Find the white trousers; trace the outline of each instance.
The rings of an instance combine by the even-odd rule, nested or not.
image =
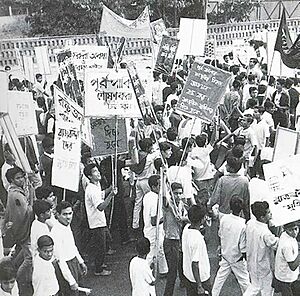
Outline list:
[[[260,291],[261,295],[262,296],[273,296],[274,292],[274,290],[271,285],[272,285],[272,283],[273,275],[271,271],[267,276],[263,278],[259,278],[255,275],[250,274],[251,283],[243,295],[244,296],[255,296],[259,294]]]
[[[247,264],[245,260],[230,264],[230,263],[223,258],[219,264],[219,269],[215,278],[215,279],[212,290],[212,296],[218,296],[220,293],[223,285],[230,273],[233,272],[238,282],[243,293],[245,292],[250,283],[248,270],[247,269]]]

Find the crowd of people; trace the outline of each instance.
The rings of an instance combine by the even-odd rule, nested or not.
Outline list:
[[[130,121],[129,153],[119,155],[116,161],[113,156],[103,157],[92,157],[91,148],[82,144],[79,192],[65,190],[52,185],[52,173],[55,121],[53,86],[48,87],[41,74],[37,74],[35,84],[30,84],[9,76],[9,90],[32,91],[35,104],[39,133],[37,137],[40,153],[32,162],[33,174],[25,174],[24,170],[16,165],[16,158],[8,144],[3,145],[4,164],[1,169],[2,182],[6,193],[2,197],[1,213],[0,268],[0,295],[32,295],[39,296],[62,295],[79,295],[81,278],[92,270],[95,276],[107,276],[111,274],[105,260],[106,254],[114,254],[113,241],[126,245],[135,242],[137,255],[128,263],[133,296],[156,295],[155,284],[158,278],[165,278],[164,296],[173,296],[178,273],[181,287],[185,288],[188,296],[199,295],[220,295],[224,282],[231,272],[235,275],[243,295],[273,295],[274,291],[284,296],[299,295],[299,220],[279,227],[274,227],[268,201],[259,189],[264,183],[263,165],[272,161],[276,128],[279,126],[296,130],[297,126],[296,108],[299,102],[298,80],[294,78],[273,77],[268,75],[267,66],[256,57],[251,58],[248,65],[242,65],[230,54],[224,56],[224,62],[208,59],[203,62],[232,73],[232,78],[225,94],[221,100],[216,116],[210,124],[183,114],[177,110],[178,101],[195,57],[176,61],[174,73],[170,76],[153,72],[152,97],[146,98],[143,118]],[[216,225],[220,248],[220,266],[215,277],[211,274],[206,232],[212,224]],[[128,194],[133,201],[132,213],[127,211],[124,199]],[[112,229],[117,229],[117,240],[112,233]]]

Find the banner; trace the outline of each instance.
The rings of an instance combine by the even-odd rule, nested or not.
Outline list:
[[[91,119],[91,129],[93,140],[93,145],[92,156],[111,155],[115,154],[116,141],[116,137],[115,132],[116,128],[115,119]],[[117,153],[126,153],[128,150],[127,132],[126,129],[125,119],[118,119],[117,147]]]
[[[34,48],[38,66],[40,74],[45,75],[49,75],[51,74],[51,70],[49,60],[48,51],[48,47],[46,46],[39,46],[41,47],[36,47]]]
[[[58,68],[60,77],[61,85],[62,88],[66,95],[68,96],[75,102],[80,106],[83,107],[83,97],[82,97],[80,84],[77,78],[77,75],[75,67],[72,60],[72,54],[70,49],[66,49],[66,50],[61,51],[57,54]]]
[[[74,65],[79,78],[83,80],[84,74],[84,72],[86,68],[93,69],[100,69],[107,68],[108,60],[108,48],[105,46],[94,46],[88,45],[90,46],[71,46],[70,48],[72,55],[72,61]]]
[[[8,113],[8,83],[9,85],[8,78],[8,74],[5,72],[1,72],[0,70],[0,91],[1,95],[0,106],[0,113]]]
[[[231,73],[221,70],[210,65],[194,62],[181,95],[177,106],[177,110],[189,115],[197,117],[207,122],[211,122],[217,108],[231,78]]]
[[[300,214],[300,169],[299,171],[300,163],[300,155],[296,155],[282,160],[277,160],[271,163],[263,165],[263,168],[266,182],[267,182],[272,202],[270,204],[270,208],[275,226],[277,226],[299,220]]]
[[[198,19],[180,18],[180,24],[178,36],[180,40],[177,55],[178,58],[182,58],[185,55],[204,56],[205,45],[207,32],[207,19]]]
[[[90,147],[92,147],[92,143],[90,125],[90,120],[83,117],[83,108],[82,108],[66,96],[58,87],[54,86],[55,113],[56,121],[61,121],[65,122],[78,123],[81,127],[81,135],[82,141]]]
[[[26,78],[27,79],[31,82],[33,83],[35,80],[35,78],[34,73],[35,73],[34,69],[33,58],[30,56],[22,56],[23,60],[23,64],[24,74]]]
[[[119,69],[117,72],[113,69],[107,69],[102,71],[98,71],[87,69],[85,75],[85,116],[90,117],[102,117],[107,118],[116,115],[123,118],[132,118],[141,117],[141,115],[137,101],[126,69]]]
[[[56,121],[55,135],[54,144],[54,154],[52,170],[52,185],[67,189],[73,191],[78,192],[79,179],[80,173],[79,168],[81,153],[81,146],[80,127],[78,124],[61,121]]]
[[[33,98],[31,92],[9,91],[8,94],[9,97],[8,102],[8,112],[12,121],[14,127],[18,136],[36,135],[38,132],[36,116]]]
[[[151,38],[151,34],[149,12],[148,8],[147,6],[137,19],[133,20],[128,20],[121,17],[108,8],[104,4],[103,6],[102,17],[100,27],[100,34],[106,34],[110,36],[115,36],[129,38]]]
[[[170,76],[172,71],[175,58],[176,54],[178,48],[179,40],[168,36],[163,36],[162,39],[157,57],[155,66],[154,70],[156,71]]]

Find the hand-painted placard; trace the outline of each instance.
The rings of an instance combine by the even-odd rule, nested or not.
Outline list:
[[[93,118],[91,121],[91,131],[93,139],[93,147],[92,154],[93,156],[108,155],[114,155],[116,148],[116,133],[115,135],[116,128],[116,124],[115,119],[97,119]],[[123,153],[128,151],[128,145],[126,128],[125,119],[118,119],[117,145],[117,153]]]
[[[90,117],[103,117],[107,118],[116,115],[122,118],[136,118],[141,116],[137,100],[134,93],[128,73],[126,69],[120,69],[116,71],[113,69],[109,69],[98,71],[86,69],[85,78],[85,116]]]
[[[70,190],[77,192],[78,191],[79,179],[80,174],[79,167],[81,152],[81,146],[80,125],[77,123],[73,123],[61,121],[57,121],[56,124],[54,144],[54,155],[52,171],[52,185],[53,185]]]
[[[183,113],[197,117],[207,122],[211,122],[217,108],[231,78],[231,74],[210,65],[194,62],[179,100],[177,109]]]

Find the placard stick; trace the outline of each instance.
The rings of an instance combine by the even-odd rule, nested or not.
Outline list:
[[[67,200],[66,199],[66,190],[67,189],[63,188],[63,201]]]

